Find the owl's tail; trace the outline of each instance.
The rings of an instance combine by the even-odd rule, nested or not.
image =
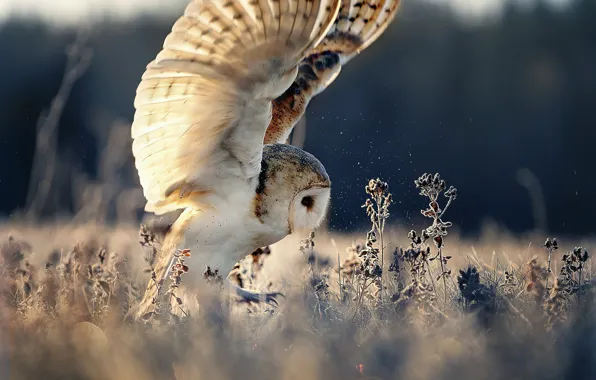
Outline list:
[[[184,233],[186,228],[189,224],[197,215],[200,211],[187,208],[180,215],[167,232],[160,251],[152,274],[140,303],[138,305],[136,316],[137,319],[149,319],[156,310],[158,299],[158,292],[160,286],[163,293],[167,287],[165,284],[173,263],[174,255],[184,239]]]

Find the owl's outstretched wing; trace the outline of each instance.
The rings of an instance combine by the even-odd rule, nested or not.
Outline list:
[[[205,196],[211,193],[226,195],[234,190],[225,187],[231,178],[238,178],[244,183],[259,176],[265,132],[271,119],[271,101],[283,93],[296,78],[298,64],[327,34],[338,14],[341,0],[192,0],[186,8],[183,16],[176,21],[157,57],[148,65],[138,89],[134,104],[136,111],[132,127],[133,151],[136,166],[147,202],[145,209],[160,215],[180,209],[185,209],[167,232],[150,281],[138,307],[138,317],[145,317],[155,304],[160,283],[165,280],[178,246],[188,225],[200,212]]]
[[[136,111],[132,125],[133,151],[136,166],[147,202],[146,210],[161,214],[191,206],[200,209],[201,199],[207,194],[225,190],[222,180],[233,176],[248,180],[259,175],[264,135],[271,118],[271,101],[282,94],[296,79],[297,66],[306,55],[321,42],[332,26],[340,8],[340,0],[192,0],[167,36],[161,51],[147,67],[137,91],[134,104]]]
[[[292,130],[303,115],[311,99],[325,89],[335,80],[343,66],[369,46],[384,32],[394,19],[400,4],[400,0],[342,0],[339,14],[332,27],[323,41],[310,51],[307,57],[301,62],[296,80],[284,93],[273,101],[272,119],[266,133],[264,142],[268,144],[273,143],[285,143]]]

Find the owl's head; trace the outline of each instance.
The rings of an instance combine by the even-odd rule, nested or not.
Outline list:
[[[264,145],[262,167],[256,192],[255,213],[261,222],[270,226],[285,235],[301,230],[311,230],[319,226],[325,215],[329,204],[331,183],[329,177],[322,164],[311,154],[291,145],[279,144]]]

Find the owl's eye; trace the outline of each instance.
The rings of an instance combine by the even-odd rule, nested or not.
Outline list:
[[[301,203],[302,205],[306,207],[309,212],[314,206],[315,201],[313,197],[311,196],[306,196],[302,198]]]

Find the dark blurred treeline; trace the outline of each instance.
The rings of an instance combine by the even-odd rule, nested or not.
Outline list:
[[[305,147],[322,161],[333,179],[334,195],[330,225],[339,231],[363,227],[367,220],[361,207],[367,179],[378,176],[389,182],[395,199],[392,216],[410,224],[424,205],[413,186],[414,178],[427,171],[438,172],[461,193],[450,212],[450,219],[465,232],[476,232],[485,218],[491,218],[518,232],[541,226],[553,233],[591,233],[595,232],[596,146],[596,1],[577,0],[572,8],[560,13],[541,5],[529,12],[509,7],[501,21],[472,26],[461,22],[443,8],[408,2],[384,36],[345,68],[336,83],[312,102],[306,118],[307,132]],[[59,122],[57,164],[52,173],[54,184],[42,210],[45,216],[77,210],[89,199],[80,197],[82,189],[93,199],[91,188],[101,193],[99,203],[108,209],[106,216],[113,219],[118,204],[140,205],[136,174],[132,168],[126,124],[132,120],[134,91],[146,64],[154,57],[175,18],[157,19],[144,17],[130,22],[107,21],[94,27],[89,44],[94,54],[89,68],[73,88]],[[75,31],[57,31],[38,23],[13,21],[0,28],[0,211],[7,215],[26,206],[39,115],[49,106],[61,83],[66,61],[65,48],[75,39]],[[110,190],[96,190],[108,182]],[[117,132],[109,134],[115,124]]]

